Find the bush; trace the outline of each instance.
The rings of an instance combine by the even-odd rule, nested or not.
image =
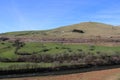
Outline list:
[[[90,46],[89,50],[91,51],[95,50],[95,46],[93,45],[91,46]]]

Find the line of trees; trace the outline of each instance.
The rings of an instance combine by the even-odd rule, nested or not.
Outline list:
[[[119,65],[120,63],[120,54],[118,53],[111,55],[106,55],[108,54],[97,52],[99,53],[95,55],[92,53],[88,53],[80,52],[82,53],[77,53],[71,54],[67,53],[55,54],[54,55],[46,54],[32,55],[22,56],[18,58],[15,60],[13,61],[16,62],[28,62],[26,63],[31,62],[35,64],[27,64],[19,65],[15,64],[10,66],[7,68],[0,68],[0,72],[3,73],[8,74],[12,72],[13,73],[15,73],[17,70],[18,74],[19,72],[24,73],[24,71],[26,72],[31,71],[32,73],[32,69],[34,71],[39,70],[44,72],[44,70],[50,71],[48,70],[55,70],[53,69],[57,70],[57,68],[60,70],[64,69],[77,68],[81,68],[79,67],[84,68],[82,67],[86,68],[95,66],[99,66],[114,65]],[[46,65],[43,63],[48,63],[54,64],[53,66],[47,67],[42,67],[38,64],[40,63],[42,63],[44,64],[42,65]],[[4,61],[5,62],[10,62],[10,60],[6,59],[8,60]],[[60,66],[64,64],[67,64],[63,66]],[[1,61],[1,57],[0,59]]]
[[[117,53],[111,54],[111,55],[107,53],[103,53],[99,52],[97,54],[89,53],[91,52],[86,53],[83,51],[82,51],[78,53],[72,53],[72,54],[65,52],[67,53],[62,53],[52,54],[54,55],[50,54],[42,54],[44,53],[40,54],[24,55],[23,57],[23,55],[18,57],[18,58],[11,60],[13,59],[1,58],[0,57],[0,61],[3,62],[29,62],[42,63],[40,62],[49,63],[61,63],[59,64],[66,63],[76,64],[74,63],[78,64],[76,63],[81,64],[87,64],[96,66],[97,65],[103,65],[120,64],[120,53],[116,52]]]
[[[95,65],[99,65],[114,64],[120,64],[120,54],[107,55],[106,53],[100,53],[96,55],[91,53],[79,52],[81,53],[75,53],[71,54],[67,53],[61,53],[52,55],[50,54],[41,54],[33,55],[35,54],[28,56],[22,56],[17,59],[18,62],[40,62],[51,63],[55,62],[60,63],[73,63],[71,64],[77,63],[81,63]]]

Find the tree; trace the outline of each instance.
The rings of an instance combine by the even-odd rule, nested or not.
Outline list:
[[[25,45],[25,43],[20,41],[18,38],[16,41],[15,39],[13,46],[15,46],[16,47],[15,52],[17,55],[18,49],[19,49]]]

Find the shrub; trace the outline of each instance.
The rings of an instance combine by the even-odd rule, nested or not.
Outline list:
[[[82,30],[76,29],[73,29],[72,32],[82,33],[86,33]]]

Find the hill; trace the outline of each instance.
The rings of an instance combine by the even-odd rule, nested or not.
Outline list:
[[[30,37],[45,38],[89,38],[98,36],[105,37],[118,37],[120,33],[120,27],[115,26],[107,24],[95,22],[82,22],[84,23],[70,25],[61,27],[54,29],[50,30],[38,31],[24,31],[14,32],[10,32],[2,34],[1,35],[1,36],[5,36],[18,37]]]
[[[88,68],[100,66],[106,66],[119,65],[120,63],[120,38],[119,36],[120,28],[110,25],[101,23],[91,22],[87,22],[83,23],[77,24],[66,26],[65,26],[51,30],[39,31],[28,31],[14,32],[10,32],[2,34],[0,34],[0,73],[1,73],[0,77],[3,75],[16,74],[20,74],[35,73],[39,72],[41,73],[54,71],[58,71],[75,69]]]

